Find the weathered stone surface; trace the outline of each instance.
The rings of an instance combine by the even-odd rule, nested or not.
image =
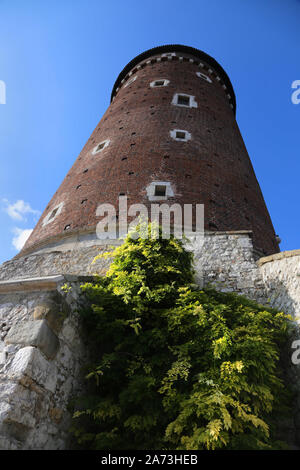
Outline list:
[[[20,323],[12,327],[7,336],[5,340],[6,344],[19,344],[35,346],[39,348],[48,358],[53,358],[55,355],[59,346],[59,341],[57,337],[49,327],[46,320],[38,320],[34,321],[29,321]]]
[[[271,305],[276,308],[290,314],[295,318],[297,322],[300,322],[300,278],[299,274],[300,270],[300,250],[294,250],[291,252],[285,252],[261,259],[264,261],[259,260],[259,269],[264,285],[265,291]]]
[[[58,332],[61,328],[65,318],[63,312],[61,312],[59,307],[56,303],[47,301],[49,302],[43,302],[35,307],[33,312],[33,316],[34,320],[46,319],[50,327],[53,331]]]
[[[80,368],[86,359],[86,352],[80,329],[78,310],[84,301],[80,288],[81,281],[74,274],[84,275],[90,269],[104,273],[109,265],[109,260],[101,260],[91,268],[90,263],[99,250],[99,246],[78,251],[45,253],[11,261],[0,266],[0,279],[38,276],[70,272],[57,287],[57,292],[18,292],[0,295],[0,380],[0,449],[59,449],[68,448],[70,416],[67,410],[67,404],[71,396],[81,392],[83,385]],[[193,252],[198,285],[211,285],[224,292],[238,292],[263,304],[267,303],[292,314],[299,319],[299,256],[279,256],[258,265],[254,256],[250,235],[246,233],[206,234],[203,243],[195,238],[189,247]],[[297,433],[300,440],[300,366],[291,363],[291,344],[293,339],[300,339],[300,328],[295,322],[295,330],[284,352],[287,379],[296,393],[294,423],[290,420],[282,425],[281,432],[287,434],[291,440]],[[51,357],[39,349],[42,343],[39,337],[41,325],[45,325],[59,343],[57,353]],[[61,287],[67,281],[72,291],[62,292]]]
[[[60,449],[67,448],[69,440],[70,414],[67,409],[67,405],[71,396],[79,393],[82,387],[81,367],[85,357],[85,352],[79,333],[77,312],[80,293],[80,289],[76,284],[77,278],[69,276],[68,281],[75,287],[72,291],[73,295],[62,294],[60,283],[57,287],[57,291],[45,292],[18,292],[6,294],[0,293],[0,332],[7,337],[9,330],[13,336],[15,331],[28,337],[17,339],[26,343],[8,343],[0,339],[0,353],[4,359],[0,365],[0,449]],[[41,321],[50,324],[48,313],[53,314],[53,319],[62,318],[62,323],[55,332],[59,340],[59,347],[56,356],[50,359],[36,346],[28,345],[28,338],[32,338],[32,324],[39,325]],[[38,315],[35,307],[46,307],[39,310]],[[30,327],[24,332],[24,324]],[[54,329],[54,322],[50,326]]]
[[[0,435],[0,450],[18,450],[21,448],[22,444],[23,443],[19,442],[11,437],[8,438],[7,435],[5,436]]]
[[[6,419],[7,415],[9,414],[10,408],[9,404],[3,401],[1,402],[0,403],[0,422]]]
[[[285,251],[268,256],[260,258],[258,261],[258,265],[261,266],[266,263],[272,262],[273,261],[277,261],[283,259],[285,259],[291,257],[300,256],[300,249],[296,249],[298,250],[293,250]]]
[[[25,376],[29,377],[41,386],[52,392],[55,391],[57,379],[57,369],[54,363],[51,361],[46,360],[36,347],[28,346],[19,350],[15,356],[11,365],[8,370],[8,374],[19,379]]]
[[[52,420],[53,421],[57,424],[59,424],[61,422],[63,414],[63,410],[55,407],[49,409],[49,415]]]
[[[93,258],[101,252],[110,251],[111,244],[101,246],[97,245],[78,250],[73,248],[67,251],[55,251],[48,253],[43,253],[36,255],[31,255],[17,259],[10,260],[2,264],[0,268],[0,280],[6,281],[12,279],[19,279],[40,276],[44,276],[62,274],[86,275],[92,273],[98,272],[104,274],[109,266],[110,260],[101,259],[92,265]]]

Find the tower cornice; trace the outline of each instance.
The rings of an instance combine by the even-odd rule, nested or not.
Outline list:
[[[208,65],[212,67],[211,73],[219,77],[221,82],[227,91],[234,114],[236,111],[236,99],[232,84],[227,74],[220,64],[216,60],[206,53],[198,49],[188,46],[176,44],[171,44],[169,45],[164,45],[152,48],[138,55],[128,63],[120,73],[116,80],[111,93],[111,101],[113,100],[118,90],[124,82],[127,79],[135,72],[134,70],[138,65],[144,61],[146,61],[144,66],[148,65],[146,59],[160,54],[173,53],[171,52],[178,53],[179,56],[171,57],[171,60],[176,60],[180,57],[180,53],[194,56],[198,61],[199,66],[203,65],[203,69]],[[166,57],[161,60],[168,60],[168,58]],[[204,64],[200,61],[206,62]]]

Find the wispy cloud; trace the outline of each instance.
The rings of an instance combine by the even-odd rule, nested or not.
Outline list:
[[[15,235],[12,240],[12,243],[15,248],[19,251],[21,250],[29,237],[33,230],[34,229],[23,229],[15,227],[13,230],[12,230]]]
[[[19,200],[14,203],[10,203],[7,199],[2,199],[2,201],[5,205],[4,209],[3,209],[13,220],[22,221],[26,221],[26,215],[28,214],[32,214],[38,216],[41,212],[32,208],[28,202],[27,204],[24,200]]]

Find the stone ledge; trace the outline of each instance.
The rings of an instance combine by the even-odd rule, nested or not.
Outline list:
[[[76,250],[80,250],[81,244],[82,242],[84,245],[84,239],[92,234],[94,236],[89,241],[90,243],[93,239],[96,247],[100,247],[109,246],[121,243],[119,239],[100,240],[96,234],[96,225],[91,227],[76,229],[72,229],[54,236],[47,237],[47,238],[40,242],[36,242],[27,248],[23,248],[13,259],[18,259],[32,255],[64,251],[62,248],[65,246],[66,251]],[[205,230],[205,236],[232,235],[247,235],[252,238],[253,234],[251,230],[215,231],[209,231]]]
[[[278,253],[265,257],[260,258],[257,262],[257,264],[259,267],[266,263],[274,261],[292,257],[296,256],[300,256],[300,249],[296,249],[298,250],[294,250],[286,251]]]
[[[79,275],[63,274],[65,275],[58,275],[39,277],[34,278],[20,279],[5,281],[0,281],[0,293],[20,292],[29,291],[52,291],[56,290],[59,283],[66,282],[75,282],[79,281],[86,282],[94,280],[94,276],[88,275],[87,276]]]
[[[236,230],[234,231],[205,231],[205,235],[213,236],[224,235],[247,235],[250,237],[252,237],[253,233],[252,231],[244,230]]]
[[[34,278],[20,279],[5,281],[0,281],[0,293],[4,293],[22,291],[28,291],[57,290],[57,283],[64,281],[64,276],[60,275],[55,275],[51,276],[40,277]]]
[[[60,233],[54,236],[47,237],[47,238],[40,242],[36,242],[31,245],[27,248],[23,248],[13,259],[16,259],[33,254],[34,254],[40,250],[46,248],[50,245],[58,243],[61,241],[68,241],[73,239],[74,246],[79,243],[81,235],[82,236],[93,234],[95,235],[95,240],[99,240],[96,235],[96,225],[92,226],[78,229],[72,229],[66,232]],[[101,243],[100,245],[107,245],[111,244],[109,240],[105,243]],[[56,251],[61,251],[60,249]]]

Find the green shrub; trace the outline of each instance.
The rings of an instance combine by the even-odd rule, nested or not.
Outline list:
[[[236,295],[222,293],[210,288],[200,290],[193,283],[192,256],[178,239],[132,239],[129,235],[122,246],[115,249],[113,262],[106,276],[81,287],[93,305],[82,313],[94,363],[89,365],[89,386],[87,395],[79,398],[76,404],[72,430],[80,447],[87,449],[166,449],[264,449],[277,448],[279,444],[274,441],[274,420],[283,409],[286,398],[279,362],[280,348],[287,336],[287,319],[285,315]]]

